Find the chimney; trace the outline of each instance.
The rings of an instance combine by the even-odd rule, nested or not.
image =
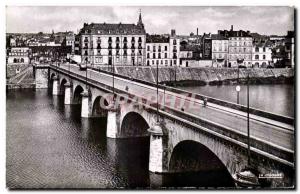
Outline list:
[[[171,31],[171,35],[172,37],[176,36],[176,32],[175,29],[172,29]]]
[[[233,25],[231,25],[231,31],[233,31]]]
[[[197,37],[198,35],[198,27],[197,29]]]

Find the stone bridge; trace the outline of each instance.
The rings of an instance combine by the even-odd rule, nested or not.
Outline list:
[[[165,106],[163,109],[159,104],[159,113],[155,104],[147,104],[142,101],[135,101],[134,97],[138,95],[129,89],[129,91],[118,87],[114,88],[100,80],[94,79],[86,74],[91,72],[79,71],[75,71],[75,67],[60,67],[50,66],[48,70],[48,77],[49,83],[48,87],[52,89],[52,95],[64,95],[64,105],[81,104],[81,116],[86,118],[95,117],[107,117],[107,125],[106,134],[108,138],[124,138],[145,136],[149,136],[150,140],[149,153],[149,171],[156,173],[168,173],[217,170],[224,170],[224,176],[228,176],[232,177],[243,169],[248,166],[247,143],[247,137],[245,134],[229,128],[213,121],[209,121],[199,118],[182,110],[178,110]],[[280,179],[267,179],[261,180],[274,187],[294,187],[295,183],[294,151],[263,140],[260,138],[251,137],[250,141],[251,147],[251,168],[253,168],[260,174],[280,174],[284,176]],[[289,131],[293,138],[295,133]],[[93,72],[96,76],[98,72]]]

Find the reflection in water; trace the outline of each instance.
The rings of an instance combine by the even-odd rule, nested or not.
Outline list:
[[[224,180],[222,172],[212,172],[166,175],[153,174],[148,172],[149,154],[149,137],[138,138],[116,139],[106,138],[106,118],[96,118],[82,119],[80,116],[80,105],[64,105],[62,96],[52,96],[46,90],[30,91],[22,90],[24,91],[9,91],[7,94],[7,119],[6,146],[7,144],[6,174],[7,186],[11,188],[149,188],[172,187],[180,187],[189,186],[198,187],[233,186]]]
[[[278,114],[294,117],[294,85],[284,84],[279,84],[275,85],[249,85],[250,106],[256,108]],[[212,86],[206,85],[208,86],[202,86],[178,87],[181,89],[193,92],[224,100],[236,103],[237,101],[236,85],[222,85]],[[247,85],[241,85],[241,90],[239,95],[240,103],[247,106]]]

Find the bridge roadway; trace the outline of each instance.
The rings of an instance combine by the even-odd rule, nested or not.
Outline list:
[[[292,152],[294,151],[294,126],[291,125],[281,124],[277,121],[272,122],[272,120],[268,119],[261,118],[257,119],[257,115],[250,115],[250,133],[251,137],[258,138],[275,146],[287,151]],[[196,100],[196,109],[184,107],[184,112],[197,116],[199,118],[211,121],[229,128],[242,133],[247,134],[247,119],[244,113],[239,114],[238,111],[228,108],[222,108],[214,106],[209,104],[204,108],[200,100]],[[139,83],[134,82],[115,76],[114,84],[116,89],[125,91],[125,87],[128,86],[128,93],[136,95],[145,97],[146,98],[150,96],[156,96],[156,88],[154,87]],[[95,80],[106,85],[112,86],[112,76],[104,73],[98,72],[94,70],[89,69],[87,73],[87,78]],[[78,66],[63,64],[59,67],[66,70],[70,70],[74,73],[79,74],[82,76],[86,76],[86,72],[79,70]],[[172,98],[183,99],[184,97],[182,95],[168,91],[165,91],[165,99]],[[161,88],[159,91],[159,95],[163,96],[164,92]],[[185,101],[190,101],[189,99],[185,98]],[[181,107],[177,107],[178,110],[181,110]]]

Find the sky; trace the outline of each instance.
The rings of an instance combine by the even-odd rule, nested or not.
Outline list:
[[[196,34],[196,29],[199,28],[199,34],[208,33],[217,33],[218,30],[230,29],[232,24],[235,30],[248,30],[262,34],[268,35],[272,34],[285,35],[288,30],[294,30],[294,7],[237,7],[214,7],[170,6],[131,6],[127,7],[107,6],[91,6],[87,7],[73,6],[6,6],[6,32],[11,33],[34,33],[42,31],[46,33],[62,31],[73,31],[76,33],[82,27],[84,22],[89,23],[93,22],[96,23],[137,23],[139,11],[141,9],[143,22],[147,33],[152,34],[159,34],[170,33],[171,29],[175,29],[177,35],[188,35],[192,32]]]

